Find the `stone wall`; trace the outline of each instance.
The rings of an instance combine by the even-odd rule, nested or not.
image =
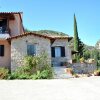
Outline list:
[[[51,53],[50,40],[46,38],[34,36],[32,35],[28,35],[30,36],[24,36],[21,38],[22,37],[14,39],[11,41],[11,69],[14,70],[19,66],[19,67],[22,66],[23,66],[23,59],[27,54],[27,44],[35,44],[36,46],[36,55],[38,55],[42,53],[42,52],[46,52],[48,56],[49,60],[50,63],[51,61]]]
[[[65,48],[65,57],[52,57],[52,64],[55,66],[60,66],[61,63],[66,62],[72,63],[71,52],[71,50],[68,46],[68,39],[56,39],[52,45],[51,46],[51,47],[60,46],[64,46]]]
[[[97,67],[94,63],[74,63],[72,66],[73,70],[77,73],[90,73],[94,72],[95,69],[96,71]]]

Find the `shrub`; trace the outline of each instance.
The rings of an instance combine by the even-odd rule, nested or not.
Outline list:
[[[100,60],[97,61],[97,66],[99,66],[100,68]]]
[[[51,69],[47,69],[49,70],[43,70],[41,73],[42,78],[45,79],[49,79],[53,78],[53,73]]]
[[[9,70],[5,68],[1,67],[0,70],[0,79],[7,79],[9,72]]]
[[[9,77],[8,79],[30,79],[30,76],[28,74],[24,73],[19,74],[15,72],[13,72]]]
[[[76,63],[77,61],[76,57],[75,59],[74,57],[72,60],[73,63]]]
[[[41,71],[37,71],[37,73],[29,77],[32,79],[51,79],[52,77],[51,72],[48,70],[42,70],[44,71],[39,72]]]
[[[25,66],[28,66],[30,69],[34,67],[34,68],[38,68],[37,67],[40,61],[40,56],[33,56],[35,57],[31,56],[26,56],[24,59]]]
[[[25,66],[29,66],[31,70],[31,73],[37,73],[37,71],[41,71],[40,72],[44,70],[49,70],[49,72],[51,72],[50,74],[52,74],[52,72],[53,71],[49,62],[49,60],[46,54],[47,53],[43,53],[39,56],[33,56],[35,57],[30,56],[26,56],[24,60],[25,62]]]
[[[23,66],[21,67],[17,67],[17,69],[11,73],[11,76],[10,74],[9,79],[29,79],[30,75],[31,75],[31,71],[30,67]]]
[[[53,72],[52,68],[49,63],[48,60],[48,59],[45,53],[43,53],[39,56],[33,56],[35,57],[31,56],[26,56],[24,59],[24,63],[25,63],[23,67],[19,67],[13,72],[12,73],[9,77],[9,79],[48,79],[49,77],[49,79],[53,77]]]
[[[80,62],[84,62],[85,60],[83,56],[81,59],[80,57]]]

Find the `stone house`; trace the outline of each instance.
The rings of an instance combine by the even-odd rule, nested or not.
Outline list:
[[[22,19],[22,12],[1,12],[0,15],[0,66],[2,67],[6,67],[12,70],[14,70],[17,68],[15,67],[22,66],[23,64],[23,58],[27,55],[38,55],[42,52],[46,52],[48,56],[49,60],[49,62],[55,66],[60,66],[62,63],[67,62],[72,62],[71,54],[71,50],[68,46],[69,41],[73,38],[72,37],[66,36],[52,36],[37,34],[36,32],[32,32],[26,33],[24,31]]]

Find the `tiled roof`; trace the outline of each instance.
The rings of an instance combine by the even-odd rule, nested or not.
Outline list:
[[[24,12],[0,12],[0,14],[17,14],[22,13]]]
[[[3,15],[7,15],[5,16],[11,15],[11,19],[14,19],[14,14],[19,14],[19,15],[23,29],[24,32],[24,28],[22,22],[22,18],[21,14],[23,14],[23,12],[0,12],[0,16]]]
[[[22,34],[8,38],[9,39],[14,39],[25,36],[32,35],[45,38],[52,39],[70,39],[71,41],[72,37],[66,36],[50,36],[46,35],[38,34],[34,32],[28,32],[23,34]]]

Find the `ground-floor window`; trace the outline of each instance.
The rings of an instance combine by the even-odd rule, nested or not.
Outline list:
[[[0,56],[4,56],[4,45],[0,45]]]
[[[33,56],[36,55],[36,45],[32,44],[28,44],[30,45],[27,45],[27,55]]]
[[[56,47],[52,47],[51,49],[52,57],[65,57],[65,47],[62,47],[58,46]]]
[[[55,57],[61,57],[61,47],[55,47]]]

